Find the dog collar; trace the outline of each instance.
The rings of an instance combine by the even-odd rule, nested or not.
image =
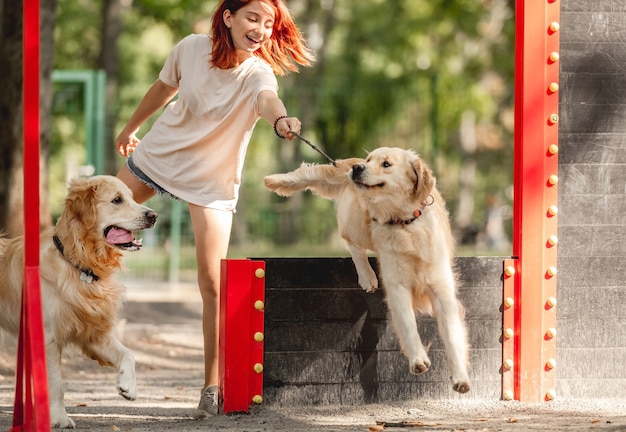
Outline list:
[[[422,210],[418,209],[419,210],[415,210],[411,218],[405,219],[390,219],[389,221],[385,222],[385,224],[392,225],[406,225],[410,224],[420,217],[422,213]],[[373,218],[373,221],[377,221],[376,218]]]
[[[413,214],[410,218],[406,219],[397,218],[388,220],[385,224],[390,225],[409,225],[421,216],[425,207],[434,204],[434,197],[431,195],[429,195],[430,201],[426,200],[421,203],[419,208],[413,212]],[[378,222],[377,218],[372,218],[373,222]]]
[[[57,235],[53,235],[53,242],[57,249],[66,260],[81,272],[80,276],[80,280],[90,283],[94,280],[98,281],[99,277],[90,269],[84,269],[73,263],[64,255],[64,247],[61,241]]]

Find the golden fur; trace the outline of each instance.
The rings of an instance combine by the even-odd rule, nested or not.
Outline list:
[[[118,371],[117,387],[120,395],[133,401],[137,396],[133,355],[116,337],[113,330],[122,301],[124,287],[114,279],[114,274],[121,266],[122,250],[138,250],[142,245],[132,237],[132,231],[154,227],[157,217],[156,212],[135,202],[129,188],[119,179],[109,176],[99,176],[88,179],[75,179],[70,184],[63,211],[55,226],[40,235],[40,251],[41,296],[44,315],[44,325],[52,427],[75,428],[74,421],[67,415],[63,401],[63,386],[61,372],[61,355],[65,346],[74,345],[80,348],[86,356],[97,361],[102,365],[116,367]],[[0,240],[0,327],[15,334],[19,329],[22,285],[24,237]],[[62,252],[55,246],[53,235],[60,240]]]
[[[411,150],[383,147],[370,152],[365,160],[356,158],[336,161],[338,166],[306,164],[289,173],[265,176],[265,186],[280,195],[289,196],[297,191],[308,190],[324,198],[336,201],[339,233],[346,242],[357,270],[359,285],[369,293],[378,289],[378,280],[367,258],[367,249],[376,252],[392,321],[403,350],[409,361],[409,371],[417,375],[429,369],[430,362],[417,330],[416,312],[431,314],[436,317],[440,334],[445,346],[454,390],[465,394],[471,388],[467,371],[468,353],[464,321],[464,310],[456,295],[456,282],[452,266],[454,244],[445,203],[436,187],[436,182],[429,167]]]

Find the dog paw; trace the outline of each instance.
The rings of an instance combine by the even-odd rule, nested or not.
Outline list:
[[[75,429],[75,422],[65,413],[57,416],[51,416],[51,424],[52,428]]]
[[[377,291],[378,287],[377,285],[372,285],[374,286],[364,287],[362,286],[364,290],[368,293],[373,293]]]
[[[410,364],[410,373],[417,375],[425,372],[429,369],[431,364],[430,360],[427,358],[423,360],[418,360]]]
[[[130,388],[119,386],[118,387],[118,393],[123,397],[128,400],[136,400],[137,396],[137,389],[132,387]]]
[[[463,393],[467,393],[470,389],[471,387],[469,381],[462,381],[458,382],[453,383],[453,390],[463,394]]]
[[[373,271],[368,275],[363,277],[359,276],[359,285],[368,293],[374,293],[378,288],[378,281],[374,272]]]
[[[123,397],[128,400],[134,401],[137,397],[137,391],[135,390],[129,389],[125,389],[121,387],[118,387],[118,393]]]
[[[137,390],[135,378],[134,373],[124,373],[124,371],[120,371],[118,377],[118,381],[117,385],[118,393],[123,397],[128,400],[135,400],[137,397]]]

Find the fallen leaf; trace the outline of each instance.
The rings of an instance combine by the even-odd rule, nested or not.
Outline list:
[[[506,420],[508,421],[506,422],[511,423],[517,423],[518,421],[518,419],[513,417]]]
[[[378,425],[370,425],[369,427],[369,431],[373,432],[377,432],[382,431],[385,429],[384,426]]]

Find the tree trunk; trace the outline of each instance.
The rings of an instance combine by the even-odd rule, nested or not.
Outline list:
[[[105,174],[116,175],[118,168],[116,162],[116,148],[114,144],[115,134],[115,126],[117,119],[116,99],[118,88],[118,82],[119,56],[117,48],[117,44],[122,30],[122,22],[121,15],[123,6],[120,0],[105,0],[103,6],[102,43],[98,66],[105,71],[106,78],[105,103],[106,107],[105,134],[105,149],[104,153],[105,157]]]
[[[0,230],[6,231],[9,237],[23,234],[23,178],[24,174],[23,159],[23,98],[22,89],[23,85],[22,68],[23,47],[22,42],[23,24],[22,1],[0,0],[0,68],[3,72],[4,80],[4,97],[0,99],[0,185]],[[48,202],[48,167],[50,110],[52,93],[51,74],[53,63],[54,42],[53,38],[56,7],[56,0],[42,0],[40,6],[40,132],[40,159],[39,168],[40,184],[40,224],[42,229],[50,226],[52,222]],[[34,168],[28,166],[27,171]]]
[[[0,100],[0,231],[10,232],[9,222],[15,214],[14,203],[11,195],[15,187],[13,180],[14,166],[21,165],[22,148],[21,141],[23,127],[21,119],[22,103],[22,2],[10,0],[0,0],[0,70],[2,70],[4,83],[3,96]]]
[[[41,79],[40,96],[40,185],[40,225],[42,229],[52,225],[52,219],[48,195],[49,187],[49,158],[51,135],[51,110],[53,95],[52,72],[54,65],[54,33],[56,16],[57,0],[41,0],[40,5],[41,35],[40,44],[40,75]]]

